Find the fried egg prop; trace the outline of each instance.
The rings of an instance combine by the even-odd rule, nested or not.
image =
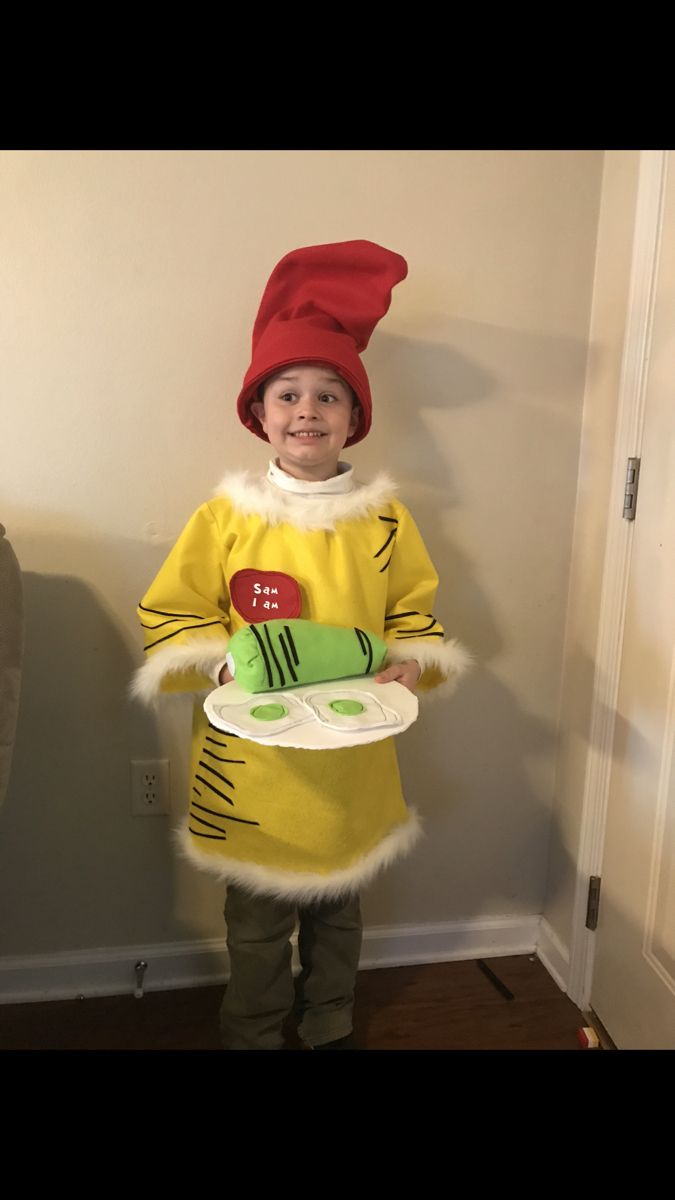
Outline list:
[[[360,676],[335,682],[315,683],[290,690],[264,693],[248,693],[233,680],[212,691],[204,702],[204,709],[212,725],[223,732],[232,733],[258,744],[303,749],[336,749],[374,742],[403,732],[417,719],[419,707],[417,696],[397,682],[378,683]]]

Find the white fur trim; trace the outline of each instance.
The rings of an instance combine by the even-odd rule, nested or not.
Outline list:
[[[210,638],[202,637],[157,650],[147,662],[135,672],[129,687],[130,696],[147,703],[159,695],[161,682],[165,675],[172,672],[184,672],[195,670],[209,676],[218,662],[223,662],[228,642],[228,638],[215,636]],[[211,690],[204,688],[204,694]]]
[[[415,659],[420,665],[423,671],[429,667],[435,667],[446,676],[445,682],[427,692],[422,691],[418,693],[420,700],[433,697],[439,698],[448,697],[453,694],[461,678],[468,673],[475,663],[475,656],[456,639],[435,644],[425,641],[406,638],[387,642],[388,651],[385,666],[395,663]]]
[[[276,487],[265,478],[259,479],[247,471],[227,473],[212,494],[229,498],[238,511],[246,515],[253,514],[259,515],[271,526],[287,521],[296,528],[305,530],[334,529],[337,521],[355,519],[367,516],[370,510],[381,506],[391,500],[399,487],[386,472],[379,473],[369,484],[359,484],[353,491],[313,497],[285,491]]]
[[[408,854],[423,834],[422,822],[416,810],[409,807],[409,820],[393,830],[372,850],[351,867],[324,875],[317,873],[299,873],[274,869],[217,855],[209,855],[196,848],[188,829],[189,816],[185,817],[177,828],[172,831],[175,844],[180,854],[195,866],[214,875],[221,881],[229,881],[254,893],[307,903],[322,899],[334,898],[351,891],[356,891],[368,884],[377,873]]]

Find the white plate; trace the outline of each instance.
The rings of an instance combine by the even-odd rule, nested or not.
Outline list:
[[[258,744],[307,749],[335,749],[375,742],[403,732],[417,719],[419,709],[418,696],[397,682],[375,683],[373,676],[366,679],[361,676],[324,683],[318,683],[280,691],[253,694],[245,691],[232,681],[215,689],[207,696],[203,707],[211,723],[219,730],[232,733]],[[348,719],[342,718],[345,727],[338,730],[321,722],[310,707],[304,703],[304,696],[311,697],[315,707],[326,693],[334,693],[337,698],[348,692],[349,698],[360,699],[367,709],[370,704],[373,726],[356,725],[350,727]],[[252,724],[242,713],[242,707],[286,702],[289,714],[279,722],[264,722],[265,732],[254,737]],[[380,723],[382,711],[385,715],[384,723]],[[307,715],[303,720],[302,709]]]

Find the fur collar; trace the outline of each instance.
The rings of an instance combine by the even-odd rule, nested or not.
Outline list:
[[[337,521],[364,518],[371,509],[380,507],[394,497],[399,487],[386,472],[378,473],[370,483],[362,484],[356,482],[353,490],[345,493],[311,496],[288,492],[277,487],[266,478],[259,478],[246,471],[226,473],[212,495],[217,498],[225,497],[244,515],[257,514],[271,526],[286,522],[301,530],[334,530]]]

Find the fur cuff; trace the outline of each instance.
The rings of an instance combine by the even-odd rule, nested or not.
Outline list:
[[[438,698],[447,697],[453,694],[460,679],[467,674],[475,663],[474,655],[456,639],[435,644],[423,640],[405,639],[405,641],[387,642],[388,652],[385,666],[414,659],[420,664],[423,674],[426,668],[434,667],[445,676],[445,681],[429,692],[420,691],[419,697],[433,696]]]
[[[212,671],[218,663],[223,663],[229,639],[221,637],[204,638],[203,637],[172,646],[168,646],[156,651],[141,668],[136,671],[129,687],[129,695],[148,704],[160,694],[162,679],[169,673],[196,671],[210,677]],[[213,688],[204,688],[204,695]]]

